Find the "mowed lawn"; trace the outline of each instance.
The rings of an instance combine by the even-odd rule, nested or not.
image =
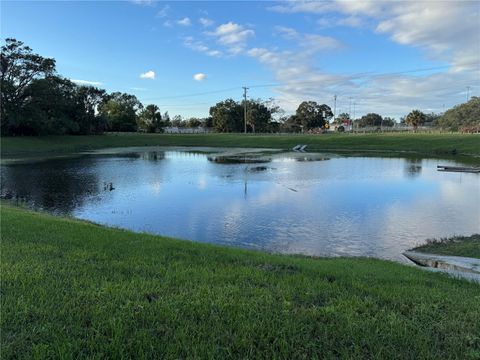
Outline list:
[[[342,151],[349,154],[378,153],[401,156],[412,155],[445,157],[462,155],[472,157],[480,157],[480,134],[430,134],[426,133],[376,134],[340,134],[336,133],[315,135],[277,135],[213,134],[149,134],[128,133],[124,134],[113,134],[93,136],[59,136],[37,137],[1,137],[2,158],[17,158],[33,156],[46,156],[67,154],[96,149],[112,147],[145,146],[202,146],[225,147],[250,147],[273,148],[287,150],[298,144],[308,144],[308,151]]]
[[[89,358],[104,359],[181,358],[306,359],[325,358],[480,359],[480,286],[393,262],[362,258],[317,259],[295,256],[283,256],[208,245],[107,228],[85,222],[36,213],[2,204],[1,211],[1,358],[45,359],[50,358],[77,359]]]

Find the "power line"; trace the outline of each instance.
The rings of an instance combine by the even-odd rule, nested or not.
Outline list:
[[[379,73],[371,72],[361,73],[354,75],[348,76],[348,79],[358,79],[375,76],[399,75],[403,74],[428,71],[443,69],[452,67],[449,65],[445,65],[443,66],[432,67],[426,68],[420,68],[401,71],[395,72],[389,72]],[[185,94],[166,96],[157,97],[153,98],[143,98],[144,101],[163,99],[185,98],[213,94],[239,90],[240,86],[236,86],[238,87],[234,87],[216,90],[195,93]],[[262,84],[248,85],[249,88],[274,87],[279,86],[283,86],[300,84],[319,83],[321,82],[318,80],[311,80],[307,81],[299,81],[281,82]],[[467,65],[480,64],[477,62],[476,62],[462,64]]]

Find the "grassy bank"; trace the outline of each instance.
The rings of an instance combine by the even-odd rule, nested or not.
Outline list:
[[[429,240],[426,244],[418,247],[412,250],[439,255],[461,256],[465,257],[480,258],[480,234],[473,234],[475,235],[464,237],[466,236],[459,236],[450,238]]]
[[[1,338],[2,358],[188,358],[353,358],[480,358],[480,301],[478,285],[386,261],[370,259],[319,259],[274,255],[188,242],[107,228],[75,220],[53,217],[3,205],[1,210],[2,230],[1,257]]]
[[[232,134],[197,134],[187,135],[173,134],[129,134],[93,136],[61,136],[39,137],[2,137],[1,142],[2,158],[7,159],[34,156],[42,156],[68,154],[83,151],[111,147],[144,146],[154,145],[234,147],[257,147],[289,149],[298,144],[307,144],[310,151],[342,151],[353,154],[372,153],[431,156],[439,156],[444,157],[453,155],[474,156],[480,156],[480,136],[469,134],[409,134],[335,134],[313,135],[254,135]]]

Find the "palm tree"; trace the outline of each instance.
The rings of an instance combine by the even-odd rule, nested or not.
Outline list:
[[[405,120],[406,123],[414,127],[414,128],[415,133],[418,127],[418,126],[424,123],[426,119],[426,115],[422,112],[418,110],[412,110],[407,116]]]

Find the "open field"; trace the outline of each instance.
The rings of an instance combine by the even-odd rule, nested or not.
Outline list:
[[[467,158],[475,162],[480,162],[480,136],[475,134],[334,134],[312,135],[254,135],[232,134],[145,134],[130,133],[126,134],[114,134],[95,136],[59,136],[37,137],[5,137],[1,138],[2,159],[66,155],[83,151],[112,147],[145,146],[157,145],[166,146],[203,146],[226,147],[254,147],[275,148],[287,150],[298,144],[308,144],[308,151],[326,151],[343,152],[354,155],[377,154],[393,156],[424,156],[448,158]]]
[[[2,204],[1,283],[1,335],[2,358],[187,358],[353,358],[449,358],[480,359],[480,301],[478,285],[387,261],[359,258],[318,259],[268,254],[189,242],[107,228],[85,222],[36,213]]]
[[[480,234],[476,234],[467,237],[463,236],[436,240],[436,239],[428,241],[425,245],[420,246],[414,249],[415,251],[440,255],[461,256],[465,257],[480,258]]]

